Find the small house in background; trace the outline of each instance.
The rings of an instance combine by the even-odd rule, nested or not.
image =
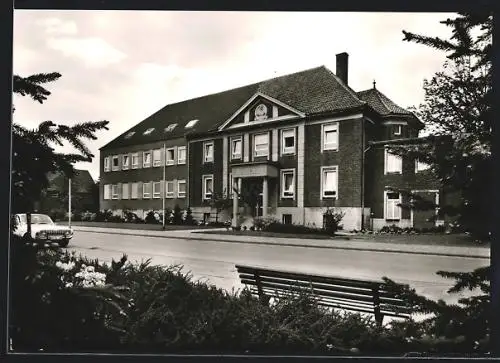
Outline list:
[[[43,192],[42,197],[36,207],[37,211],[50,215],[53,219],[58,220],[63,219],[68,214],[69,188],[69,179],[62,173],[51,173],[48,175],[49,187]],[[80,170],[76,169],[75,174],[71,180],[72,213],[77,214],[87,211],[94,212],[98,210],[99,202],[98,188],[88,170]]]

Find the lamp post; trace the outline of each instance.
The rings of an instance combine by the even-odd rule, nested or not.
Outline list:
[[[165,230],[165,217],[166,219],[165,212],[165,205],[166,185],[166,180],[165,182],[166,176],[166,145],[164,142],[163,149],[163,173],[162,192],[163,190],[162,197],[162,229]]]
[[[71,227],[71,213],[72,215],[71,206],[71,178],[69,178],[68,185],[68,226]]]

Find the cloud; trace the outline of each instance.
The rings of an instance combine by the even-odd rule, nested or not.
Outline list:
[[[119,62],[126,58],[126,54],[115,48],[103,39],[98,37],[84,38],[76,38],[65,37],[61,38],[48,38],[47,43],[48,47],[61,52],[67,57],[73,57],[78,58],[85,62],[86,65],[92,67],[102,67]]]
[[[69,21],[65,21],[59,18],[55,17],[48,17],[50,18],[45,18],[38,21],[37,24],[41,25],[44,29],[47,34],[70,35],[74,35],[78,33],[78,28],[75,22],[70,20]]]

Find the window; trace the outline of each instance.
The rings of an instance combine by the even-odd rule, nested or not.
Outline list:
[[[122,169],[125,170],[129,169],[130,158],[129,155],[123,155],[122,158]]]
[[[161,149],[155,149],[157,150],[153,150],[153,165],[154,167],[158,167],[161,166]]]
[[[161,182],[153,182],[153,198],[157,199],[161,197]]]
[[[172,181],[166,181],[166,193],[165,197],[168,198],[173,198],[174,196],[174,182]]]
[[[282,130],[281,134],[282,136],[281,140],[282,148],[282,154],[294,154],[295,152],[295,129],[291,129],[287,130]]]
[[[131,159],[132,157],[132,169],[137,169],[139,166],[139,154],[137,153],[133,153]]]
[[[132,199],[136,199],[138,198],[139,190],[139,184],[136,182],[131,184],[131,194],[130,198]]]
[[[338,150],[338,123],[335,123],[331,124],[325,124],[321,127],[323,128],[322,133],[323,142],[322,143],[323,150],[334,150],[334,151]]]
[[[213,176],[211,175],[203,175],[202,180],[203,184],[202,185],[202,196],[204,200],[206,200],[211,199],[213,190]]]
[[[105,157],[104,160],[104,170],[105,172],[109,172],[110,170],[110,159],[109,157]]]
[[[122,199],[129,199],[129,185],[128,183],[124,183],[123,185],[122,183]]]
[[[151,152],[147,151],[149,152],[143,152],[143,166],[144,168],[152,166],[151,165]]]
[[[178,180],[178,198],[184,198],[186,195],[186,180]]]
[[[171,132],[177,125],[177,123],[173,123],[175,124],[171,124],[167,126],[164,130],[166,132]]]
[[[147,183],[143,183],[143,198],[147,199],[151,198],[151,183],[149,182],[145,182]]]
[[[125,139],[129,139],[131,137],[135,134],[135,131],[130,131],[132,132],[128,132],[124,137]]]
[[[282,190],[281,197],[284,198],[294,198],[295,192],[295,170],[291,169],[293,170],[282,170],[281,174],[282,184]]]
[[[104,193],[103,198],[104,200],[108,200],[111,199],[111,186],[110,184],[106,184],[105,186],[104,184]]]
[[[188,122],[185,126],[185,128],[191,128],[199,121],[196,119],[194,120],[192,120]]]
[[[394,131],[394,135],[398,135],[398,136],[402,134],[402,126],[400,125],[394,125],[393,129]]]
[[[264,134],[260,134],[254,135],[254,156],[258,157],[261,156],[268,156],[269,150],[269,135],[270,134],[266,133]]]
[[[177,163],[180,164],[186,164],[186,146],[179,146],[177,150]]]
[[[143,132],[143,135],[147,135],[151,134],[154,130],[154,128],[149,128]]]
[[[415,173],[427,170],[430,168],[430,165],[424,162],[420,162],[417,158],[417,160],[415,160]]]
[[[321,193],[322,198],[338,198],[338,170],[337,166],[332,166],[330,167],[322,167]]]
[[[285,224],[292,224],[292,215],[290,214],[283,214],[282,217],[282,223]]]
[[[175,148],[170,148],[166,149],[166,165],[174,165],[175,163]]]
[[[385,170],[386,174],[389,173],[402,173],[402,157],[391,153],[386,149],[385,152]]]
[[[112,187],[112,199],[118,199],[118,186],[117,184],[113,184]]]
[[[241,159],[242,155],[242,138],[240,137],[236,137],[238,138],[232,138],[231,141],[231,159]]]
[[[119,157],[120,156],[116,155],[112,157],[112,170],[114,171],[118,171],[119,169]]]
[[[204,161],[205,163],[209,162],[213,162],[214,147],[214,143],[211,141],[204,143]]]
[[[397,205],[401,203],[400,194],[398,193],[390,192],[386,192],[386,196],[385,201],[386,201],[385,214],[385,219],[388,220],[400,220],[401,216],[401,209],[402,208]]]

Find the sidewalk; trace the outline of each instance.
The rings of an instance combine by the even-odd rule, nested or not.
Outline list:
[[[433,245],[401,244],[392,243],[370,242],[366,238],[360,239],[353,237],[349,240],[335,239],[303,239],[281,238],[273,238],[231,235],[217,234],[208,234],[200,233],[200,229],[194,230],[160,231],[108,228],[73,226],[74,231],[98,233],[115,234],[164,238],[173,238],[205,241],[211,241],[268,245],[277,245],[293,247],[325,248],[332,249],[357,250],[379,252],[415,254],[442,256],[449,256],[490,260],[490,249],[482,247],[437,246]],[[222,231],[226,229],[219,228],[217,229],[207,229],[203,231]]]

